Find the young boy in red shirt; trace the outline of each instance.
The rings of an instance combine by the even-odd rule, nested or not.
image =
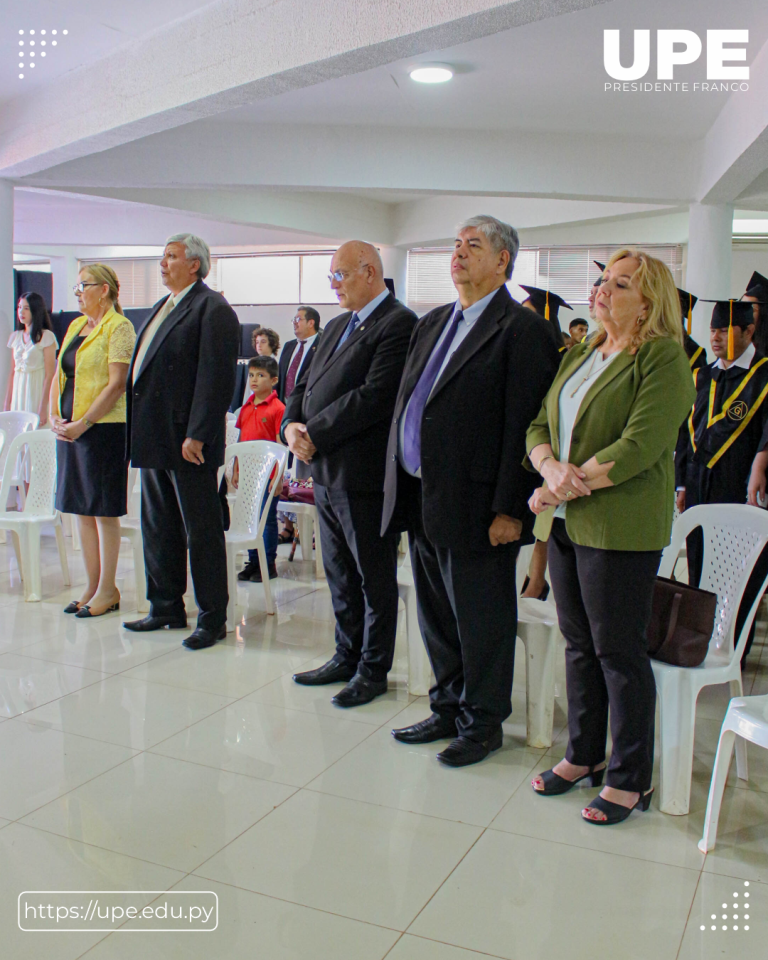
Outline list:
[[[248,375],[249,387],[253,392],[241,408],[236,424],[240,432],[240,442],[266,440],[279,443],[281,423],[285,405],[280,401],[274,388],[278,381],[278,364],[272,356],[257,356],[249,361]],[[276,559],[278,538],[277,507],[279,496],[273,496],[263,533],[269,579],[277,578]],[[248,563],[238,575],[239,581],[263,582],[256,549],[251,549],[249,553]],[[233,480],[237,486],[237,467]]]

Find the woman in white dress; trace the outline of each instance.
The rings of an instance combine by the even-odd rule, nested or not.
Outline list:
[[[11,334],[7,346],[14,352],[4,407],[5,411],[17,411],[39,414],[39,427],[47,426],[48,416],[48,397],[56,365],[57,340],[51,329],[50,321],[44,300],[37,292],[24,293],[19,300],[17,313],[20,327]]]

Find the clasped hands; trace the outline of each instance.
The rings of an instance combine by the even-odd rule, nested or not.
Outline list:
[[[292,422],[286,426],[284,433],[287,445],[294,456],[303,462],[309,464],[317,450],[309,435],[306,425],[296,422]]]
[[[51,428],[56,435],[57,439],[67,442],[72,442],[77,439],[88,429],[82,420],[71,421],[67,421],[56,415],[50,417]]]
[[[529,506],[532,512],[537,515],[543,512],[548,508],[579,497],[591,495],[591,491],[585,482],[587,475],[584,470],[570,463],[562,463],[552,457],[542,464],[540,470],[541,475],[546,482],[547,486],[537,488],[529,500]]]

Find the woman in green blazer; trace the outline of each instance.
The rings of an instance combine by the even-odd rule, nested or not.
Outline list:
[[[589,822],[602,825],[623,821],[637,805],[645,811],[650,803],[656,690],[646,642],[654,585],[662,550],[669,543],[674,503],[673,454],[679,428],[693,404],[695,393],[682,338],[677,290],[669,269],[659,260],[633,248],[619,250],[609,261],[596,300],[597,333],[569,351],[527,435],[528,460],[546,482],[529,501],[534,514],[556,506],[548,557],[560,628],[566,640],[566,677],[569,713],[569,743],[565,759],[533,781],[534,790],[544,795],[562,794],[587,777],[595,787],[603,782],[609,706],[613,745],[605,788],[581,814]]]

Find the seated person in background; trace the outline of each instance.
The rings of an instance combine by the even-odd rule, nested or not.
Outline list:
[[[263,440],[278,442],[285,405],[278,399],[275,387],[278,381],[278,363],[272,356],[257,356],[249,361],[248,379],[250,388],[253,392],[241,409],[235,426],[240,430],[240,442]],[[277,515],[278,496],[277,491],[271,502],[264,530],[264,542],[269,579],[275,579],[278,575],[276,569],[276,559],[278,538]],[[239,581],[263,582],[256,548],[249,552],[248,563],[238,575]],[[236,463],[233,475],[233,485],[238,486],[239,472]],[[265,502],[269,494],[268,489],[265,493]]]
[[[255,354],[259,356],[272,356],[277,357],[280,347],[280,338],[275,330],[261,326],[257,326],[253,331],[251,335],[251,341]]]
[[[589,329],[587,321],[581,318],[574,318],[569,325],[569,334],[572,341],[572,345],[578,344],[588,335]]]

